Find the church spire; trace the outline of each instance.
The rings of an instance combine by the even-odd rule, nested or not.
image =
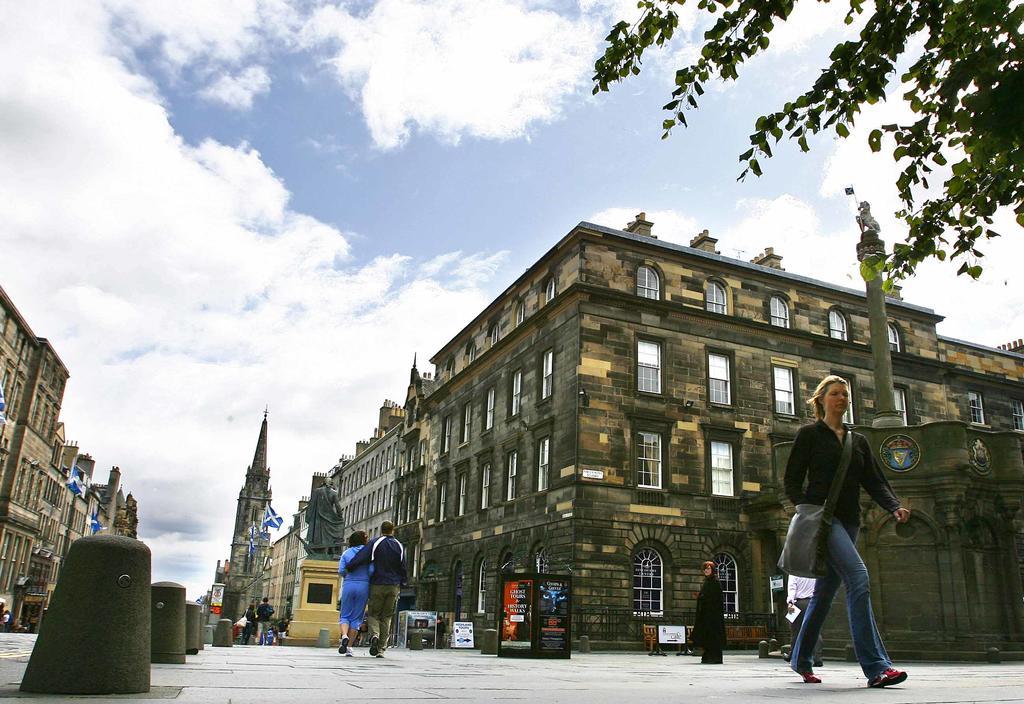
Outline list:
[[[265,411],[251,469],[253,472],[268,473],[267,462],[267,445],[268,423],[267,419],[268,413],[268,409]]]

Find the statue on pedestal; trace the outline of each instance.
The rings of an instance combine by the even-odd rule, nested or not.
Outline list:
[[[331,479],[328,479],[312,493],[305,514],[307,526],[306,538],[303,542],[309,557],[337,558],[343,548],[343,540],[344,526],[339,494]]]

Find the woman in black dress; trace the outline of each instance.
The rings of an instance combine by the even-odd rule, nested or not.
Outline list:
[[[724,620],[724,605],[722,588],[717,578],[714,562],[707,561],[702,564],[704,579],[697,601],[696,614],[692,638],[694,646],[703,647],[702,664],[723,664],[723,650],[726,644],[726,636]]]

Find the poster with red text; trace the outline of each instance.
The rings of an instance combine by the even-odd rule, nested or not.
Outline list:
[[[502,627],[500,635],[503,648],[531,648],[531,611],[533,580],[528,580],[505,581],[502,597]]]

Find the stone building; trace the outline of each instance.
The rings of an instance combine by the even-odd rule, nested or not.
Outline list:
[[[770,247],[751,263],[722,256],[706,230],[684,246],[657,240],[643,213],[623,231],[580,222],[432,357],[438,375],[427,388],[414,368],[407,400],[403,462],[397,479],[399,536],[421,548],[412,557],[420,572],[414,584],[417,606],[489,625],[495,623],[497,570],[571,571],[574,577],[576,634],[589,630],[593,639],[633,640],[641,613],[686,620],[692,612],[702,560],[716,560],[732,622],[779,625],[769,583],[788,520],[780,494],[786,444],[809,418],[805,402],[822,376],[835,372],[851,382],[850,423],[869,424],[876,406],[865,294],[785,271]],[[1024,427],[1024,355],[943,337],[935,332],[942,315],[922,306],[890,298],[888,330],[896,386],[895,401],[919,447],[919,472],[890,471],[892,483],[916,510],[909,528],[898,531],[870,510],[863,540],[879,593],[880,622],[902,648],[916,647],[912,627],[928,624],[928,637],[944,641],[1020,643],[1024,626],[1014,529],[1024,487],[1019,431]],[[912,581],[894,569],[908,555],[930,561]],[[933,610],[914,609],[921,589],[938,599]],[[989,473],[972,470],[975,455],[985,455]],[[886,443],[886,436],[871,430],[872,442]]]
[[[269,572],[270,541],[262,536],[262,523],[266,507],[271,503],[270,474],[267,451],[268,421],[265,411],[253,460],[246,472],[245,479],[239,493],[236,505],[236,515],[229,559],[224,567],[224,600],[222,610],[223,617],[236,621],[243,615],[246,607],[251,602],[257,602],[266,595]]]

